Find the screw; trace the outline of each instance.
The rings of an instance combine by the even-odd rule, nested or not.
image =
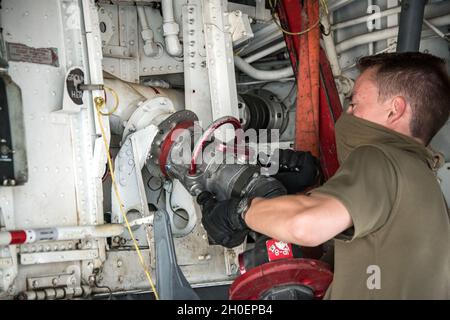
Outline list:
[[[56,286],[58,283],[58,279],[57,278],[53,278],[52,281],[53,286]]]
[[[35,288],[37,288],[39,284],[40,283],[36,280],[35,279],[32,283],[32,286]]]
[[[117,260],[117,267],[120,268],[121,267],[123,263],[122,260],[118,259],[120,260]]]

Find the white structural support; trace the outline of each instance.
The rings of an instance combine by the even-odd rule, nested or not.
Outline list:
[[[103,90],[93,90],[83,92],[83,109],[77,114],[71,115],[71,129],[74,133],[72,136],[74,163],[77,168],[75,176],[79,225],[96,225],[104,223],[103,196],[102,178],[106,162],[106,154],[94,104],[94,98],[103,97]],[[101,38],[100,34],[97,7],[93,0],[82,0],[79,4],[80,29],[76,31],[82,43],[81,61],[84,71],[84,84],[103,84],[103,79]],[[87,277],[93,272],[95,266],[99,267],[106,258],[106,238],[99,238],[82,242],[79,249],[98,250],[97,254],[90,259],[83,259],[81,266],[81,274]],[[107,135],[106,139],[110,141],[109,130],[109,122],[106,117],[103,121]],[[67,47],[69,55],[71,50]]]
[[[82,134],[73,138],[76,140],[80,138],[76,143],[81,152],[74,152],[76,155],[81,157],[84,164],[83,170],[78,170],[77,175],[81,184],[78,190],[82,196],[80,198],[85,200],[85,206],[82,202],[79,206],[85,209],[81,212],[80,221],[80,225],[94,225],[103,223],[103,205],[101,200],[103,193],[101,178],[104,172],[104,167],[106,163],[106,151],[103,145],[103,141],[101,137],[101,131],[97,120],[94,102],[95,97],[103,97],[103,90],[84,91],[84,109],[77,115],[72,118],[72,124],[78,128]],[[85,66],[85,83],[90,84],[103,84],[102,58],[102,54],[98,22],[97,8],[93,0],[82,0],[82,21],[84,24],[80,31],[84,33],[84,37],[83,41],[84,45],[83,63]],[[106,116],[103,120],[106,132],[109,132],[109,122]],[[109,141],[110,137],[109,135],[106,140]]]
[[[11,245],[5,248],[0,248],[0,298],[9,291],[9,293],[14,292],[13,285],[15,279],[18,273],[18,262],[17,249],[16,245]],[[0,221],[6,229],[15,229],[14,214],[14,201],[12,188],[0,188]]]
[[[30,170],[29,181],[23,186],[11,188],[0,188],[0,210],[6,230],[43,228],[58,225],[94,225],[103,223],[103,197],[100,168],[104,169],[104,154],[95,144],[98,133],[95,128],[95,119],[92,100],[94,96],[103,95],[102,91],[84,92],[82,103],[78,111],[70,114],[58,111],[64,109],[63,103],[65,76],[69,68],[76,67],[84,71],[84,82],[102,84],[102,76],[100,39],[98,27],[97,10],[94,1],[2,1],[1,19],[2,27],[7,35],[4,41],[23,44],[32,48],[53,48],[55,53],[55,64],[47,65],[36,61],[10,62],[9,74],[22,90],[25,124],[27,136],[27,146],[28,166]],[[0,257],[10,258],[12,263],[0,269],[0,297],[4,294],[13,295],[24,288],[21,282],[13,280],[24,277],[17,261],[17,247],[14,245],[0,249]],[[90,268],[84,268],[86,274],[90,274],[99,261],[105,257],[103,240],[90,241],[90,249],[97,251],[95,261],[90,261]],[[55,266],[55,271],[61,266]]]
[[[158,131],[157,125],[149,125],[148,127],[128,136],[117,156],[115,162],[115,174],[117,183],[117,187],[122,203],[119,203],[113,188],[111,193],[112,211],[111,219],[113,223],[124,223],[124,219],[120,207],[122,205],[124,212],[127,213],[134,209],[141,217],[150,216],[144,184],[141,172],[150,149],[152,141]]]
[[[203,26],[202,5],[202,0],[191,0],[188,5],[183,6],[182,14],[183,18],[184,59],[184,73],[185,95],[185,108],[196,113],[202,125],[206,126],[213,121],[210,88],[209,74],[207,66],[207,58],[205,46],[205,39]]]
[[[226,115],[238,118],[238,106],[235,76],[231,35],[227,17],[228,13],[226,12],[227,4],[227,0],[212,0],[203,2],[204,33],[205,32],[206,45],[207,65],[209,73],[211,97],[213,109],[213,120],[214,120]]]

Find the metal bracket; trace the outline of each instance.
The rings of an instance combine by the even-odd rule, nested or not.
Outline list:
[[[86,91],[104,90],[104,85],[102,84],[80,84],[78,87],[79,90]]]
[[[157,288],[160,298],[164,300],[199,300],[199,298],[186,279],[177,262],[170,224],[168,215],[165,210],[159,210],[155,213],[154,222],[154,235],[156,259]]]

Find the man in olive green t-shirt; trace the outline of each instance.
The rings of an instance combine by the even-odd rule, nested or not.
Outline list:
[[[322,186],[305,195],[284,196],[273,199],[254,198],[244,216],[245,223],[253,230],[280,240],[306,246],[316,246],[334,238],[335,242],[334,279],[325,297],[333,299],[450,299],[450,230],[449,213],[436,176],[436,171],[442,162],[439,156],[426,147],[432,138],[449,119],[450,107],[450,82],[443,60],[428,54],[416,53],[394,53],[366,57],[360,60],[359,67],[362,73],[355,83],[352,100],[346,114],[341,116],[336,125],[336,140],[341,167],[335,175]]]

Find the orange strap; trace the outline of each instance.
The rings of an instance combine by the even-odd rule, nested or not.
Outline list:
[[[300,36],[299,66],[298,70],[297,83],[298,88],[296,116],[295,150],[309,151],[315,156],[319,157],[319,82],[320,72],[319,68],[320,28],[317,27],[312,29],[308,32]],[[319,19],[319,1],[315,0],[305,0],[303,9],[304,13],[303,25],[302,30],[309,28]]]

